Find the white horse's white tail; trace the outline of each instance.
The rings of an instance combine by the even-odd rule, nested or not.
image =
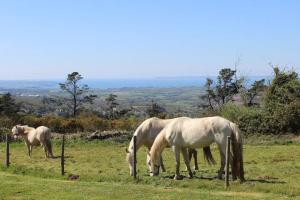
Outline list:
[[[48,155],[49,157],[53,157],[52,144],[50,140],[45,140],[45,144],[48,152]]]
[[[245,181],[244,175],[243,158],[243,145],[242,138],[241,134],[237,125],[231,122],[230,121],[230,126],[232,130],[232,143],[233,161],[233,167],[232,171],[233,177],[239,177],[240,181],[243,182]]]

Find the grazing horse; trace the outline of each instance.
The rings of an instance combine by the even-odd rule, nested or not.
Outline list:
[[[167,125],[159,134],[156,138],[150,150],[150,160],[151,166],[150,175],[154,176],[159,174],[159,157],[166,146],[171,146],[174,152],[176,161],[176,171],[174,179],[183,179],[179,172],[180,162],[180,151],[183,155],[185,164],[188,170],[189,176],[191,179],[193,176],[188,157],[187,148],[196,148],[208,146],[214,142],[216,143],[219,149],[221,157],[221,167],[219,171],[219,177],[221,176],[225,165],[225,155],[228,135],[232,138],[232,143],[233,157],[230,156],[232,167],[232,175],[235,180],[237,175],[241,182],[245,181],[244,177],[242,143],[242,136],[239,131],[237,125],[224,118],[216,116],[217,117],[196,118],[192,119],[187,117],[177,118]]]
[[[33,146],[37,146],[41,145],[43,147],[45,154],[46,158],[49,157],[53,157],[51,139],[51,134],[50,129],[44,126],[40,126],[36,129],[28,126],[27,125],[21,126],[22,125],[17,125],[12,128],[12,133],[14,137],[21,136],[24,138],[26,144],[28,149],[28,154],[30,158],[32,154],[32,150]]]
[[[155,117],[147,119],[146,120],[142,122],[136,130],[133,136],[136,136],[136,143],[137,151],[142,145],[146,146],[149,151],[156,137],[159,133],[165,126],[171,122],[176,119],[162,119]],[[128,149],[126,149],[127,155],[126,157],[129,165],[130,173],[131,177],[133,174],[133,138],[132,136]],[[204,148],[204,155],[206,160],[211,164],[215,162],[212,156],[210,149],[210,147],[209,146]],[[198,170],[197,155],[196,156],[197,152],[196,150],[190,150],[190,159],[193,155],[194,156],[195,162],[195,170]],[[162,171],[165,171],[165,169],[161,155],[160,154],[159,160],[159,164],[162,168]],[[150,170],[150,166],[148,162],[149,168]]]

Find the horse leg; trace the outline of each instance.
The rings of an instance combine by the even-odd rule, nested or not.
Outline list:
[[[28,155],[31,159],[31,153],[30,150],[31,152],[30,148],[30,144],[27,144],[26,142],[28,153]]]
[[[42,145],[45,155],[45,158],[49,157],[48,156],[47,151],[47,147],[44,145]]]
[[[227,141],[225,140],[224,139],[222,143],[218,145],[219,147],[221,158],[221,166],[218,174],[218,178],[221,179],[222,179],[222,175],[224,171],[224,169],[226,162],[225,158],[226,152]],[[236,174],[233,163],[233,157],[231,153],[229,155],[229,162],[231,167],[232,179],[235,180],[237,179]]]
[[[182,178],[182,176],[180,174],[180,148],[175,146],[172,147],[172,148],[174,152],[175,156],[176,164],[176,170],[174,178],[176,180],[181,180]]]
[[[186,148],[182,148],[181,151],[183,155],[184,161],[186,165],[189,175],[189,178],[192,178],[193,176],[193,174],[190,166],[190,162],[187,150]]]
[[[236,170],[233,168],[235,167],[233,163],[233,158],[232,154],[230,154],[229,159],[231,168],[232,180],[236,180],[237,179]]]
[[[191,161],[193,154],[193,149],[188,148],[187,152],[188,150],[188,157],[190,164],[191,162]],[[189,171],[187,169],[186,167],[186,171]]]
[[[193,149],[193,153],[195,166],[195,170],[199,170],[197,158],[197,150],[195,149]]]
[[[33,146],[31,145],[29,145],[29,155],[31,159],[32,154]]]
[[[162,172],[166,172],[165,166],[164,165],[162,156],[160,156],[160,161]]]
[[[193,155],[193,149],[188,148],[188,154],[190,163]]]
[[[218,179],[222,179],[222,177],[225,165],[225,152],[224,154],[220,148],[221,165],[218,173]]]

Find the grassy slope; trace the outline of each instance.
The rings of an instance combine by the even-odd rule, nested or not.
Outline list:
[[[172,153],[169,149],[164,153],[168,172],[154,178],[149,177],[145,164],[145,149],[140,149],[138,157],[138,170],[139,178],[137,182],[133,181],[128,175],[128,168],[125,159],[125,144],[119,144],[111,142],[91,142],[73,141],[66,144],[66,168],[67,174],[75,174],[80,176],[79,180],[68,182],[66,177],[60,177],[59,159],[45,159],[40,148],[34,150],[32,159],[27,158],[24,144],[12,144],[11,168],[5,170],[3,166],[0,170],[0,199],[61,199],[138,199],[143,198],[152,199],[180,199],[184,198],[197,199],[201,198],[214,199],[223,199],[230,198],[241,199],[247,197],[246,199],[297,199],[300,195],[300,146],[295,144],[285,145],[245,145],[245,153],[246,183],[241,185],[237,182],[233,182],[229,190],[225,190],[223,181],[214,179],[218,166],[206,166],[202,161],[202,153],[200,153],[200,171],[193,180],[185,179],[179,182],[170,179],[174,172],[174,159]],[[4,145],[0,144],[0,161],[4,160]],[[56,142],[54,151],[57,155],[59,151],[59,142]],[[218,152],[213,146],[213,154],[218,160]]]

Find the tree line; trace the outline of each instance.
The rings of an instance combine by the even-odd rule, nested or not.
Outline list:
[[[298,74],[294,71],[284,72],[277,67],[273,67],[274,75],[271,82],[267,83],[265,79],[257,80],[253,82],[251,86],[246,86],[244,77],[238,77],[236,71],[229,68],[224,68],[220,70],[216,80],[208,78],[204,87],[206,92],[199,96],[199,116],[221,115],[239,124],[242,130],[248,133],[253,133],[257,132],[270,133],[286,132],[299,133],[300,109],[300,84]],[[59,97],[43,97],[42,102],[41,112],[50,113],[59,108],[64,117],[73,119],[90,109],[92,113],[94,111],[87,107],[93,104],[98,97],[86,84],[82,84],[82,75],[77,72],[69,73],[64,83],[59,83],[60,88],[65,94]],[[120,108],[117,94],[109,94],[105,99],[106,108],[103,114],[97,116],[108,120],[127,119],[134,116],[134,108]],[[10,93],[0,95],[0,114],[18,121],[20,117],[21,107],[21,103],[17,103]],[[155,117],[166,118],[175,116],[170,113],[161,105],[153,99],[148,105],[146,111],[147,117]]]

